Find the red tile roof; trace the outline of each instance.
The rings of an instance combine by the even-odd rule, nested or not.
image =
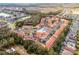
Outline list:
[[[24,37],[25,35],[25,33],[24,32],[20,32],[16,34],[20,37]]]
[[[49,48],[50,48],[55,41],[55,38],[52,36],[46,43],[46,47]]]

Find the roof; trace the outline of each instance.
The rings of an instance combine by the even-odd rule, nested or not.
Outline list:
[[[38,30],[36,31],[38,32],[47,32],[47,29],[43,28],[42,28]]]
[[[46,43],[46,47],[49,48],[50,48],[55,41],[55,38],[52,36]]]
[[[54,34],[55,37],[58,37],[60,35],[61,31],[57,30]]]
[[[66,27],[67,23],[63,24],[60,26],[60,27],[53,35],[46,43],[46,47],[49,48],[50,48],[55,41],[55,40],[61,33],[64,29]],[[54,25],[56,22],[53,24]],[[57,22],[58,22],[58,21],[57,20]]]
[[[62,53],[62,55],[73,55],[73,53],[65,49],[64,50]]]
[[[0,28],[1,28],[7,25],[7,22],[0,21]]]
[[[68,48],[70,47],[65,46],[65,49],[73,53],[76,49]]]
[[[10,14],[2,13],[0,13],[0,16],[7,17],[12,16]]]

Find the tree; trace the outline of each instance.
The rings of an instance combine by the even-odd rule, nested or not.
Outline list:
[[[51,47],[48,51],[49,56],[50,55],[53,55],[54,53],[54,49]]]
[[[14,38],[12,37],[11,36],[8,40],[9,45],[10,44],[13,44],[14,42]]]
[[[69,25],[61,34],[57,39],[56,37],[56,40],[52,47],[54,50],[54,54],[59,54],[62,44],[62,43],[64,40],[69,30]]]
[[[77,41],[79,41],[79,31],[78,29],[76,37]]]
[[[17,21],[15,24],[16,27],[19,28],[17,27],[22,27],[24,23],[24,21]]]
[[[28,53],[35,53],[37,49],[37,45],[36,47],[34,44],[30,44],[32,45],[28,46],[27,51],[28,49]]]
[[[7,46],[11,44],[14,44],[14,38],[13,37],[9,37],[7,38],[1,39],[0,42],[0,46]]]
[[[48,55],[48,51],[47,48],[41,47],[43,46],[38,46],[37,51],[36,49],[36,54],[43,55]]]
[[[35,26],[40,23],[41,17],[41,15],[39,14],[34,14],[36,15],[32,15],[32,17],[27,19],[24,21],[24,25],[30,25]]]
[[[24,42],[22,38],[17,36],[13,38],[15,39],[14,40],[16,44],[24,45],[23,44]]]
[[[23,45],[24,41],[23,43],[23,38],[19,37],[18,37],[16,33],[12,33],[12,37],[14,37],[9,39],[14,40],[15,44],[19,44]]]
[[[0,39],[2,39],[6,37],[9,37],[11,34],[11,30],[7,23],[8,22],[5,22],[1,21],[0,23],[4,24],[0,27]]]
[[[55,21],[56,20],[52,20],[52,25]]]
[[[76,50],[74,53],[74,55],[79,55],[79,50]]]
[[[5,51],[0,51],[0,55],[6,55],[9,54]]]
[[[78,30],[76,35],[77,43],[76,47],[77,49],[74,54],[77,55],[79,55],[79,30]]]
[[[44,55],[48,55],[49,53],[48,54],[48,49],[43,47],[42,45],[38,43],[31,40],[28,40],[24,41],[24,47],[27,51],[29,54],[34,53],[35,54]]]
[[[8,45],[8,41],[6,39],[2,39],[2,45],[4,46]]]
[[[25,39],[24,44],[25,49],[29,49],[27,48],[34,43],[36,43],[34,41],[30,40],[26,40]]]
[[[79,41],[77,41],[77,45],[79,45]]]
[[[78,48],[76,49],[79,49],[79,45],[75,46]]]

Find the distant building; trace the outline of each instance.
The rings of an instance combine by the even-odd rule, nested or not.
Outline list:
[[[4,13],[0,13],[0,17],[11,17],[12,15]]]

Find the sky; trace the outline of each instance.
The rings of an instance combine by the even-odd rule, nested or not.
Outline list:
[[[0,0],[0,3],[78,3],[79,1],[79,0]]]
[[[44,7],[42,6],[47,7],[59,6],[68,7],[79,7],[79,3],[72,3],[74,4],[70,3],[0,3],[0,6],[11,6],[9,7],[13,6],[26,7]]]

